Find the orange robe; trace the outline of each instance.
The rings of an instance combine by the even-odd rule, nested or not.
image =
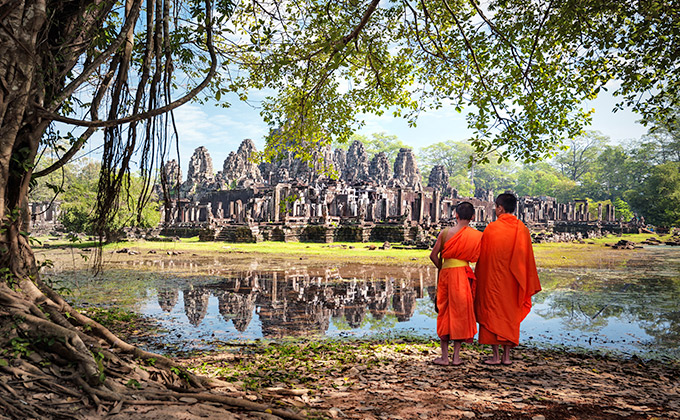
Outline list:
[[[477,287],[475,301],[475,314],[480,325],[478,340],[480,344],[494,344],[516,346],[519,342],[519,329],[521,321],[527,316],[531,308],[531,297],[541,289],[536,267],[529,229],[513,214],[501,214],[498,219],[487,226],[483,233],[480,257],[475,269],[477,280]]]
[[[442,268],[439,274],[437,293],[437,305],[438,309],[437,326],[437,335],[443,340],[452,340],[471,341],[477,331],[473,301],[474,279],[474,273],[469,266]],[[482,233],[473,228],[466,226],[459,231],[442,246],[441,256],[442,260],[449,259],[456,259],[471,262],[476,262],[479,256]]]

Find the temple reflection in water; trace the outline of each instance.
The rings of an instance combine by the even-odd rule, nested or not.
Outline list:
[[[245,332],[255,316],[259,317],[263,338],[275,338],[287,336],[300,336],[327,333],[333,319],[345,322],[351,330],[361,327],[367,316],[379,321],[390,315],[398,322],[409,321],[415,312],[417,299],[434,295],[434,286],[428,287],[431,270],[423,269],[406,269],[398,276],[386,275],[382,278],[343,278],[337,269],[329,269],[319,273],[311,273],[307,269],[275,271],[249,271],[224,273],[221,281],[205,285],[188,284],[177,289],[164,287],[157,290],[158,303],[162,310],[169,313],[179,304],[181,291],[185,315],[191,325],[198,327],[207,315],[211,296],[217,298],[219,314],[226,323],[230,321],[238,332]]]

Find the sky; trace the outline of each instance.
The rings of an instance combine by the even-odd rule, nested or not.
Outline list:
[[[223,164],[230,152],[236,151],[243,140],[249,138],[253,140],[258,150],[263,150],[265,137],[269,131],[255,106],[241,102],[236,98],[228,109],[211,104],[202,105],[190,103],[180,107],[174,112],[180,140],[180,161],[182,173],[186,176],[189,161],[195,149],[204,145],[211,156],[215,172],[222,170]],[[365,126],[356,133],[367,136],[375,133],[384,133],[397,136],[399,140],[413,148],[416,153],[422,148],[433,144],[450,140],[463,141],[471,136],[471,131],[467,128],[464,113],[458,113],[451,107],[444,107],[438,110],[429,111],[420,115],[416,127],[410,127],[405,119],[393,117],[388,111],[381,116],[364,115]],[[628,110],[612,112],[616,100],[608,92],[601,92],[598,98],[583,105],[585,109],[594,108],[592,125],[585,129],[598,131],[609,137],[614,144],[631,139],[637,139],[647,133],[647,128],[638,123],[639,116]],[[101,139],[94,138],[80,155],[98,159],[98,149],[100,152]],[[176,158],[175,151],[169,159]]]
[[[264,149],[264,138],[269,130],[259,114],[259,110],[250,105],[235,100],[230,108],[224,108],[208,105],[188,104],[178,109],[175,113],[180,139],[180,161],[183,173],[186,174],[189,160],[195,149],[201,146],[206,146],[212,159],[215,172],[221,170],[225,159],[231,151],[236,151],[243,140],[249,138],[253,140],[258,150]],[[463,141],[470,136],[463,113],[458,113],[452,107],[444,108],[438,110],[426,112],[419,117],[416,127],[410,127],[404,118],[396,118],[386,112],[383,116],[363,115],[366,125],[359,130],[358,134],[369,136],[373,133],[383,132],[389,135],[394,135],[404,143],[412,147],[417,154],[419,149],[436,143],[450,140]],[[600,132],[610,138],[612,143],[639,138],[647,132],[647,128],[638,123],[639,116],[630,111],[625,110],[612,113],[616,100],[609,94],[603,91],[597,99],[584,104],[585,109],[594,108],[593,124],[585,129]]]

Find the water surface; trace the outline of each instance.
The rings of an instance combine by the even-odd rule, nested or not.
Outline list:
[[[68,298],[76,304],[99,304],[114,305],[134,310],[157,320],[164,330],[162,340],[177,350],[209,349],[215,342],[264,338],[361,336],[404,333],[436,338],[436,314],[433,307],[435,271],[431,268],[408,268],[349,265],[320,270],[292,264],[279,270],[260,270],[256,261],[248,270],[231,271],[227,259],[160,255],[154,259],[124,261],[108,264],[105,272],[94,278],[90,272],[81,268],[56,268],[46,273],[54,283],[71,288],[73,294]],[[541,347],[561,346],[655,358],[680,358],[680,249],[667,247],[650,247],[642,250],[622,269],[557,269],[540,271],[539,276],[544,290],[534,297],[534,308],[521,326],[521,342]]]

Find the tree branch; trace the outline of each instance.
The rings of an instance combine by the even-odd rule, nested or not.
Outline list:
[[[206,45],[210,54],[211,64],[209,71],[203,81],[186,95],[175,101],[169,104],[156,109],[118,119],[110,120],[98,120],[88,121],[62,116],[38,106],[38,112],[42,115],[53,120],[78,126],[91,127],[111,127],[119,125],[143,120],[155,117],[173,110],[188,102],[198,95],[209,83],[216,73],[217,59],[213,42],[212,25],[212,13],[206,12]]]
[[[530,70],[534,54],[536,50],[542,29],[546,22],[550,14],[551,9],[553,4],[553,0],[551,0],[546,10],[543,18],[538,28],[537,28],[535,37],[532,45],[532,49],[527,63],[526,69],[524,72],[524,79],[529,81],[531,83],[529,77],[528,79],[528,74]]]
[[[35,172],[31,175],[33,179],[39,178],[47,175],[59,169],[69,162],[72,157],[78,152],[91,136],[95,132],[97,131],[97,128],[89,127],[78,139],[66,153],[49,167],[39,171]]]
[[[483,12],[478,6],[475,0],[469,0],[469,2],[475,10],[477,14],[481,17],[490,29],[500,37],[502,41],[506,43],[510,48],[512,52],[513,57],[520,68],[522,67],[520,58],[514,45],[493,23]],[[447,6],[448,9],[448,3]]]
[[[372,0],[371,4],[367,8],[364,13],[361,20],[351,33],[342,38],[342,40],[334,42],[334,48],[326,62],[325,66],[325,73],[310,91],[304,96],[306,97],[318,91],[323,82],[328,78],[331,72],[329,70],[330,64],[335,56],[335,55],[339,53],[341,49],[354,39],[358,37],[359,34],[368,22],[370,18],[377,8],[380,0]]]
[[[378,5],[380,0],[373,0],[369,6],[364,13],[360,22],[351,33],[344,37],[342,41],[344,45],[348,44],[351,40],[357,37],[358,35],[368,22],[371,16],[375,11]]]
[[[475,51],[460,22],[454,11],[451,8],[447,0],[443,1],[446,9],[452,17],[464,40],[466,47],[470,53],[476,70],[479,76],[479,79],[492,107],[497,119],[501,120],[505,119],[500,114],[492,97],[491,92],[486,82],[486,78],[482,71],[476,55]]]
[[[47,168],[37,172],[32,173],[32,178],[38,178],[47,175],[64,166],[82,147],[97,129],[98,128],[91,127],[86,130],[65,154],[59,159]],[[99,105],[113,78],[115,66],[112,62],[111,67],[104,77],[95,94],[90,109],[90,113],[93,119],[97,119]]]
[[[120,47],[127,38],[127,34],[135,26],[142,4],[142,0],[136,0],[116,40],[104,51],[93,60],[88,67],[83,70],[78,77],[62,90],[60,94],[53,99],[52,104],[45,109],[40,110],[41,107],[38,106],[39,111],[44,115],[48,117],[55,115],[61,117],[55,113],[61,106],[64,100],[71,96],[80,85],[86,81],[95,70],[114,54],[116,50]],[[57,120],[55,117],[53,120]]]

